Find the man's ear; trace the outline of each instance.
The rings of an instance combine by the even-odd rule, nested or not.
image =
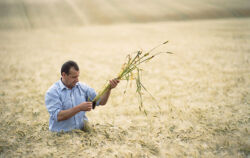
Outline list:
[[[66,73],[64,72],[62,72],[61,76],[62,74],[62,77],[65,77]]]

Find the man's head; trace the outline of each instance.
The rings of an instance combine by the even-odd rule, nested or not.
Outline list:
[[[68,61],[64,63],[61,68],[61,72],[62,80],[65,85],[66,86],[71,89],[73,87],[74,87],[79,80],[78,81],[79,73],[79,68],[76,62],[72,61]]]

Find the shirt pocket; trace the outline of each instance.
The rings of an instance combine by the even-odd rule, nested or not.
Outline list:
[[[87,100],[85,93],[81,93],[76,96],[77,104],[79,104],[83,102],[86,102]]]
[[[63,110],[66,110],[72,108],[72,101],[70,97],[67,97],[63,98],[62,104]]]

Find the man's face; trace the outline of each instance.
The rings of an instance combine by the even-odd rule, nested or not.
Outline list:
[[[79,80],[79,78],[78,80],[79,74],[80,72],[74,69],[74,67],[71,67],[69,73],[69,75],[68,75],[64,72],[62,73],[62,77],[65,83],[64,84],[69,88],[73,88]]]

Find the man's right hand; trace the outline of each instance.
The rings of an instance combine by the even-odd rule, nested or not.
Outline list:
[[[92,102],[84,102],[72,108],[66,110],[62,110],[58,113],[57,117],[58,121],[61,121],[66,120],[70,118],[76,114],[81,111],[90,111],[92,108]]]
[[[91,111],[92,107],[92,102],[84,102],[79,105],[80,111]]]

